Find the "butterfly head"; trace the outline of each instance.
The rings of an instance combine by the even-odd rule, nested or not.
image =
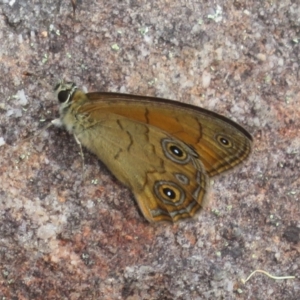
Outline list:
[[[71,82],[64,82],[62,81],[55,86],[54,90],[58,100],[60,104],[61,105],[65,106],[69,106],[72,99],[73,95],[77,89],[77,87],[75,83]]]

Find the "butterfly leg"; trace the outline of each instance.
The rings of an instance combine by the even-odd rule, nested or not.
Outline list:
[[[84,156],[82,148],[82,144],[81,143],[75,134],[74,133],[74,138],[76,142],[79,146],[80,150],[80,155],[82,159],[82,167],[83,175],[83,179],[85,179],[85,172],[84,167],[85,165],[84,160]]]

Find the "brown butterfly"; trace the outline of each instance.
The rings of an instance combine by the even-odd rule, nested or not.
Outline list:
[[[232,168],[246,159],[249,155],[251,150],[252,138],[248,132],[236,123],[218,114],[198,107],[169,100],[150,97],[113,93],[96,92],[92,93],[85,93],[77,89],[76,84],[67,82],[58,84],[55,88],[60,106],[60,119],[54,120],[55,125],[64,127],[75,136],[76,140],[98,156],[119,181],[131,189],[145,218],[151,222],[166,220],[175,222],[181,219],[192,217],[201,207],[209,185],[209,178]]]

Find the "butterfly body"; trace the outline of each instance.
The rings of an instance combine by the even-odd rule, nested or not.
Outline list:
[[[249,155],[251,148],[251,136],[242,127],[227,119],[212,112],[192,106],[169,100],[147,97],[114,93],[84,93],[76,88],[75,84],[67,83],[56,87],[60,106],[60,122],[70,133],[74,134],[78,141],[96,155],[104,163],[117,179],[131,189],[144,216],[150,222],[163,220],[174,221],[185,218],[192,217],[200,208],[208,188],[209,178],[233,167],[242,161]]]

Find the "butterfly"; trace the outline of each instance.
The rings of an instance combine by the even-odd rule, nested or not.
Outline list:
[[[158,98],[125,94],[100,92],[84,93],[72,82],[63,82],[56,85],[55,90],[59,104],[60,118],[53,121],[56,126],[64,127],[69,133],[73,134],[78,142],[96,155],[107,167],[116,178],[131,190],[144,216],[149,222],[166,221],[175,222],[182,219],[193,217],[201,208],[209,187],[210,178],[234,167],[244,161],[251,153],[252,137],[244,128],[227,118],[209,110],[175,101]]]

